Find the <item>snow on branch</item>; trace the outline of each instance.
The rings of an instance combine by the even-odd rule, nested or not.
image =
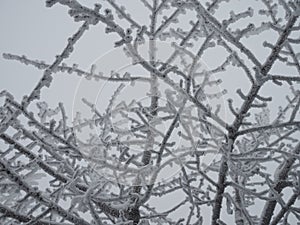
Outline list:
[[[0,224],[74,224],[87,225],[130,224],[134,225],[167,224],[213,224],[258,224],[263,225],[285,223],[294,224],[300,217],[300,213],[296,206],[299,202],[300,116],[300,103],[299,26],[300,6],[299,1],[265,0],[258,2],[251,0],[245,2],[222,0],[201,1],[197,0],[134,0],[130,2],[109,0],[89,6],[78,0],[46,0],[46,7],[63,6],[68,9],[68,14],[74,21],[81,24],[75,33],[68,38],[66,45],[50,64],[21,54],[2,53],[3,58],[43,71],[32,92],[24,94],[24,98],[19,102],[14,94],[2,89],[0,93]],[[117,68],[113,60],[109,66],[94,64],[83,70],[78,62],[72,64],[70,56],[79,41],[86,41],[83,37],[91,25],[103,25],[103,36],[108,34],[111,48],[120,50],[127,61],[125,67]],[[54,88],[51,84],[56,77],[66,73],[88,79],[87,86],[98,80],[104,87],[98,97],[91,96],[92,89],[87,88],[80,98],[80,107],[69,109],[59,96],[54,101],[46,95],[41,95],[45,87]],[[67,79],[77,79],[70,75]],[[117,55],[114,60],[119,63]]]

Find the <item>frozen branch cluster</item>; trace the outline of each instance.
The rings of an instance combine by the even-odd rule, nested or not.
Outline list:
[[[188,224],[234,224],[243,225],[295,224],[292,221],[300,221],[299,199],[300,193],[300,93],[299,32],[300,1],[277,0],[245,1],[245,8],[240,11],[225,11],[239,1],[231,0],[211,0],[206,2],[201,0],[144,0],[136,1],[149,15],[142,21],[135,20],[133,10],[125,7],[126,1],[108,0],[91,8],[75,0],[46,0],[46,7],[60,5],[67,8],[69,14],[79,26],[78,30],[67,40],[66,47],[55,58],[53,62],[46,62],[8,53],[3,54],[3,58],[33,66],[42,71],[41,78],[32,91],[19,102],[5,90],[0,93],[3,104],[0,108],[0,137],[1,141],[0,160],[0,224],[74,224],[78,225],[131,224]],[[118,87],[113,92],[106,108],[101,109],[89,99],[81,99],[93,116],[85,119],[79,111],[73,121],[67,114],[63,103],[57,103],[57,108],[50,108],[45,100],[41,99],[41,93],[46,87],[51,88],[52,81],[59,74],[76,74],[92,81],[117,83]],[[72,53],[76,44],[89,29],[93,29],[100,24],[104,25],[106,34],[116,38],[111,47],[122,49],[134,67],[142,67],[143,74],[134,75],[130,71],[107,74],[97,72],[94,64],[88,72],[76,65],[68,65],[64,62]],[[121,100],[120,96],[128,83],[134,89],[141,82],[149,86],[147,103],[137,99]],[[158,46],[161,41],[169,42],[173,52],[166,58],[160,58]],[[98,130],[85,140],[78,139],[76,135],[87,128]],[[217,55],[209,69],[203,65],[212,53]],[[251,40],[261,40],[261,47],[251,45]],[[148,56],[141,54],[141,47],[147,45]],[[278,92],[285,93],[285,101],[278,100]],[[266,33],[277,39],[265,39]],[[256,48],[262,48],[267,54],[262,54]],[[171,176],[164,178],[164,170]]]

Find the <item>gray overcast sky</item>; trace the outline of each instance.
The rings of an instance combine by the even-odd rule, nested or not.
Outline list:
[[[66,8],[59,5],[49,8],[45,8],[45,1],[37,0],[28,0],[24,1],[16,0],[0,0],[0,26],[1,30],[0,43],[0,53],[8,53],[24,55],[31,59],[38,59],[50,63],[54,60],[55,55],[59,54],[66,44],[67,38],[73,34],[78,28],[80,24],[73,21],[69,16]],[[101,62],[106,60],[105,65],[101,70],[106,72],[113,69],[118,60],[110,60],[115,59],[112,40],[116,41],[116,35],[103,35],[104,27],[102,24],[90,28],[76,45],[75,49],[70,58],[65,61],[69,64],[78,63],[82,69],[86,69],[100,57],[104,55]],[[19,101],[24,94],[29,93],[42,75],[42,72],[30,66],[26,66],[17,62],[4,60],[1,56],[0,61],[1,77],[0,90],[6,89],[15,95]],[[43,90],[42,95],[47,97],[52,105],[56,105],[58,101],[63,101],[69,104],[73,98],[77,86],[80,79],[60,74],[56,74],[51,90]],[[235,1],[237,4],[222,4],[222,8],[218,11],[217,16],[220,18],[228,18],[230,10],[238,11],[247,9],[248,5],[244,4],[247,1]],[[148,16],[145,16],[142,5],[134,5],[136,1],[126,1],[127,9],[129,12],[133,12],[134,17],[143,24],[148,24]],[[268,52],[261,47],[261,43],[255,38],[246,39],[246,45],[253,51],[258,53],[259,58],[263,60]],[[232,74],[233,79],[224,79],[224,85],[234,87],[232,94],[235,92],[236,86],[247,87],[248,83],[238,79],[239,75],[239,71],[233,70],[228,72]],[[213,68],[217,53],[213,51],[209,51],[204,63]],[[271,33],[265,32],[262,37],[271,41],[276,41],[276,36]],[[255,10],[263,6],[256,1],[252,1]],[[94,1],[90,0],[82,1],[86,5],[92,5]],[[250,19],[252,23],[259,23],[256,17]],[[63,94],[58,95],[59,91],[63,90]],[[123,67],[120,63],[118,67]]]

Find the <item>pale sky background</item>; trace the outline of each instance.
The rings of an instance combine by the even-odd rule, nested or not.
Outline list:
[[[67,13],[67,8],[57,4],[51,8],[45,8],[45,1],[37,0],[28,0],[24,1],[16,0],[0,0],[0,26],[1,30],[0,43],[0,53],[9,53],[27,56],[30,59],[36,59],[43,60],[48,63],[52,63],[55,56],[60,53],[66,44],[67,38],[77,31],[80,24],[73,21]],[[91,26],[81,39],[75,46],[75,50],[65,62],[69,65],[75,63],[79,64],[81,68],[88,70],[91,64],[100,59],[101,59],[105,68],[101,68],[101,71],[107,71],[124,66],[122,61],[116,66],[119,60],[115,60],[113,42],[118,40],[115,34],[104,35],[104,26],[100,23],[96,26]],[[30,93],[42,74],[42,72],[30,66],[26,66],[14,61],[10,61],[4,60],[1,56],[0,60],[1,76],[0,90],[6,89],[12,93],[19,100],[26,94]],[[41,96],[47,96],[51,104],[56,105],[58,101],[62,101],[66,103],[66,108],[70,110],[76,88],[80,80],[76,75],[64,75],[57,73],[52,84],[51,89],[44,89]],[[260,43],[255,36],[246,40],[246,46],[258,54],[258,58],[263,60],[269,51],[261,47],[261,37],[273,42],[277,39],[274,33],[264,32],[260,38]],[[222,4],[222,9],[218,11],[217,15],[224,18],[228,17],[230,9],[237,12],[248,7],[244,1],[235,1],[237,4]],[[240,76],[238,71],[234,69],[226,72],[232,75],[233,79],[224,79],[224,85],[229,89],[227,85],[234,87],[233,92],[234,94],[236,87],[248,87],[249,83],[238,79]],[[126,8],[130,13],[134,8],[134,17],[141,21],[146,21],[141,23],[148,24],[148,19],[140,8],[143,9],[141,5],[133,5],[133,1],[126,1],[126,4],[131,4]],[[205,63],[209,68],[213,68],[216,61],[217,53],[215,51],[208,51]],[[91,5],[96,1],[89,0],[81,1],[86,5]],[[263,6],[256,1],[252,1],[255,9]],[[252,23],[259,23],[256,16],[249,19]],[[64,90],[64,94],[59,94],[58,90]],[[278,95],[279,99],[283,95]],[[277,68],[279,72],[281,67]]]

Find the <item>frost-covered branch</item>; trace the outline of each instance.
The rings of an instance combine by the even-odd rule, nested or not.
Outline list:
[[[33,90],[19,102],[13,94],[5,90],[0,92],[0,210],[0,224],[98,224],[130,224],[137,225],[166,224],[170,225],[229,224],[231,220],[240,225],[292,223],[300,217],[299,211],[296,207],[299,201],[299,135],[300,131],[299,58],[299,24],[300,6],[298,1],[268,0],[257,1],[197,0],[133,0],[129,2],[110,0],[90,7],[76,0],[46,0],[46,7],[63,6],[68,9],[69,16],[81,26],[68,40],[67,44],[51,63],[40,60],[33,60],[26,56],[4,53],[3,58],[44,71]],[[118,56],[108,65],[95,63],[86,70],[80,68],[80,58],[78,64],[72,64],[70,56],[79,41],[86,41],[83,36],[92,24],[104,27],[104,32],[109,38],[103,40],[98,36],[96,40],[111,42],[111,48],[120,50],[125,61],[123,66],[115,68],[120,62]],[[95,80],[105,87],[94,96],[89,86],[81,93],[78,108],[67,108],[52,81],[63,74],[73,74],[83,78],[84,85],[93,85]],[[43,87],[53,88],[55,94],[51,100]],[[76,76],[66,76],[62,82],[67,82]],[[265,206],[260,215],[257,214],[261,206]],[[128,8],[134,5],[139,8]],[[107,70],[112,73],[103,74]]]

